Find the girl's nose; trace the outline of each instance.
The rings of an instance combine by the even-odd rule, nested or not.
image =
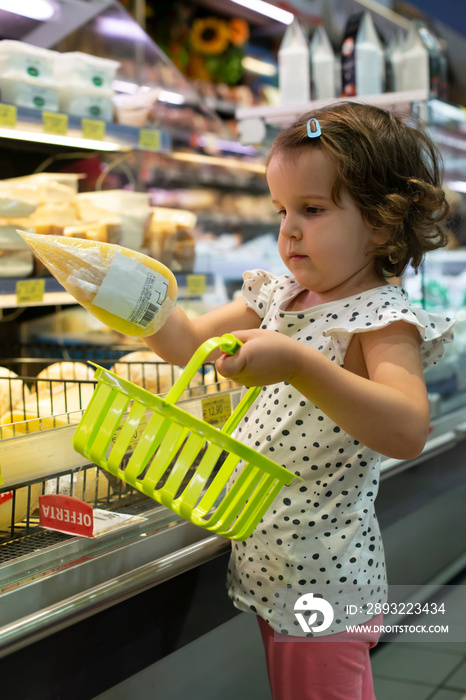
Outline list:
[[[301,232],[299,227],[295,219],[288,214],[281,222],[280,232],[284,237],[289,238],[301,238]]]

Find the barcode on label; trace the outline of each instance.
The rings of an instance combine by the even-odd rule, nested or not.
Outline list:
[[[140,325],[146,327],[151,321],[158,312],[160,310],[160,306],[155,304],[149,303],[148,307],[139,322]]]

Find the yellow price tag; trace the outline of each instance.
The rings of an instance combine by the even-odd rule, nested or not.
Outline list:
[[[42,124],[44,132],[59,135],[66,135],[68,128],[68,117],[66,114],[62,114],[53,112],[47,112],[43,111],[42,114]]]
[[[22,304],[36,302],[42,302],[43,300],[45,288],[45,279],[41,278],[31,279],[17,281],[16,286],[16,298],[18,304]]]
[[[210,424],[218,426],[223,425],[231,414],[231,400],[229,394],[223,394],[218,396],[212,396],[201,400],[202,412],[204,421]]]
[[[145,415],[140,421],[137,427],[129,440],[128,445],[128,451],[134,451],[143,433],[147,426],[147,418]],[[123,426],[121,425],[116,428],[114,433],[111,439],[114,444],[121,431]]]
[[[95,120],[84,118],[81,121],[82,136],[84,138],[96,140],[104,140],[106,132],[106,123],[101,120]]]
[[[139,147],[146,150],[159,151],[161,139],[160,138],[160,131],[156,130],[146,129],[140,129],[139,134]]]
[[[187,285],[187,289],[188,295],[197,296],[203,295],[206,290],[206,276],[199,274],[188,274],[186,279]]]
[[[0,104],[0,125],[6,127],[10,127],[14,128],[16,126],[17,116],[17,108],[12,105]]]

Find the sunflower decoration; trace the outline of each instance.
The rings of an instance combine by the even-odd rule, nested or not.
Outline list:
[[[215,17],[203,17],[194,20],[190,36],[191,55],[187,67],[187,73],[189,77],[194,78],[209,79],[213,82],[220,82],[232,86],[239,82],[243,74],[242,61],[244,55],[243,46],[249,38],[249,28],[247,23],[240,19],[235,18],[228,21]]]
[[[191,40],[194,50],[202,54],[213,55],[221,54],[227,49],[230,39],[230,33],[228,23],[222,20],[214,17],[208,17],[206,18],[199,18],[194,21],[191,36]]]

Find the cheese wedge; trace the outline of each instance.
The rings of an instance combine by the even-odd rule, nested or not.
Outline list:
[[[29,410],[17,410],[3,415],[0,419],[0,439],[5,439],[47,430],[79,422],[81,415],[80,413],[74,420],[72,415],[69,416],[61,415],[54,416],[50,415],[44,415],[40,417],[41,410],[38,412]]]
[[[49,271],[76,300],[101,322],[124,335],[142,337],[150,336],[161,328],[176,305],[177,287],[176,279],[170,270],[160,262],[139,252],[114,244],[98,241],[67,237],[35,234],[18,230],[18,232]]]
[[[106,472],[98,467],[88,467],[72,474],[63,476],[53,480],[51,483],[53,488],[61,494],[70,495],[90,503],[94,503],[99,499],[106,498],[111,492]]]

